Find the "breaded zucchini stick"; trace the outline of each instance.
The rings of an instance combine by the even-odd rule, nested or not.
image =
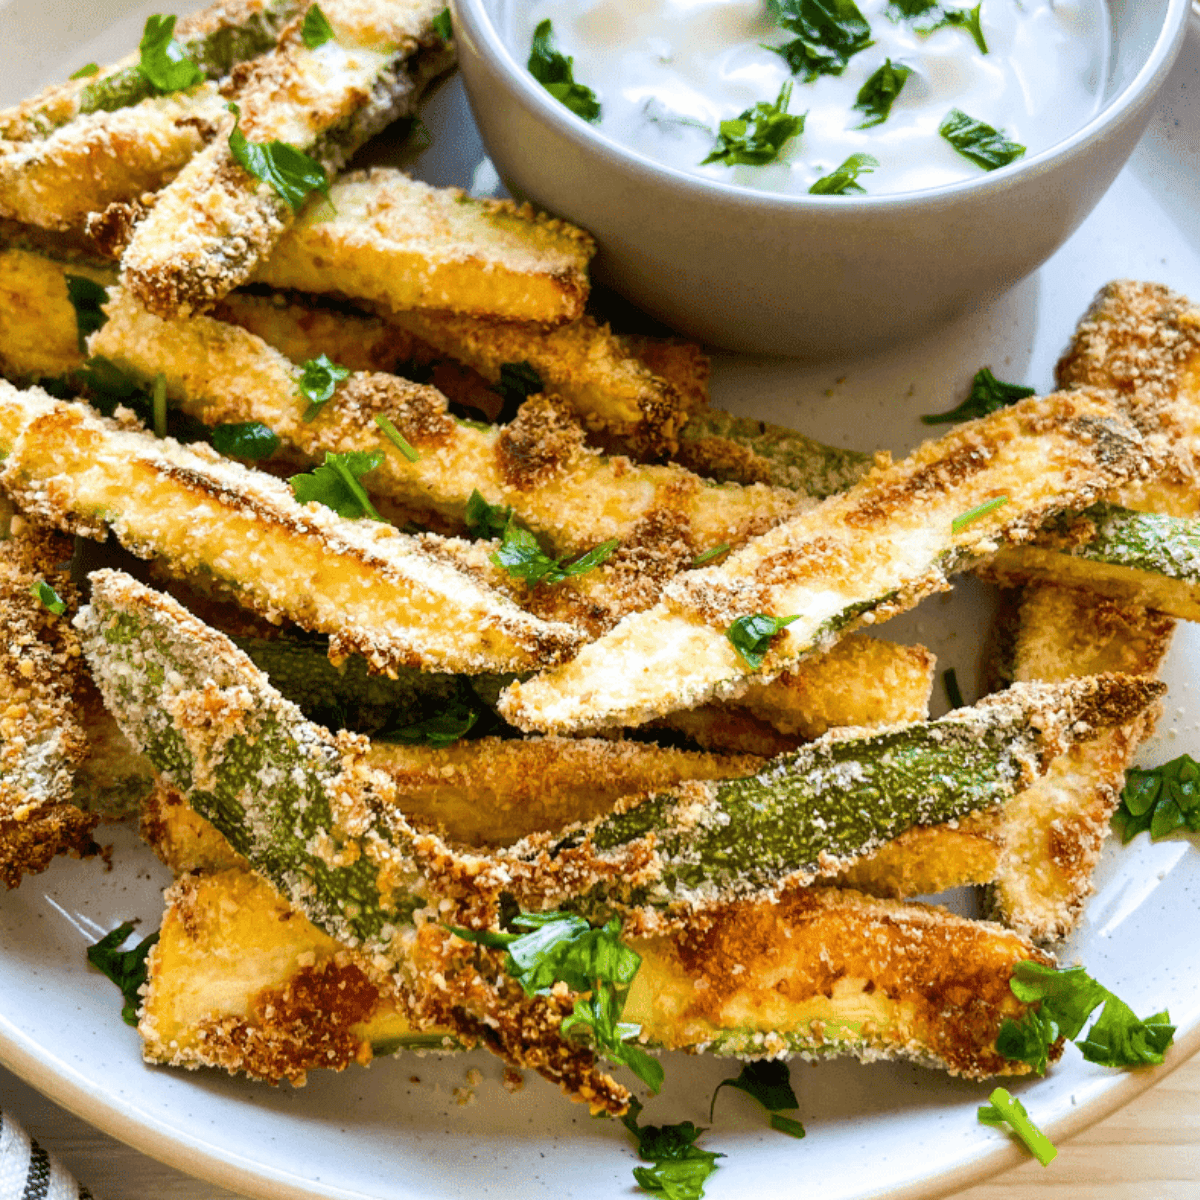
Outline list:
[[[1078,745],[1052,766],[1046,776],[1004,808],[1001,848],[989,895],[1001,920],[1036,940],[1058,940],[1072,931],[1093,888],[1092,876],[1134,752],[1153,728],[1158,709],[1153,708],[1132,722],[1113,729],[1093,742]],[[1028,587],[1021,597],[1013,661],[1014,679],[1060,681],[1098,671],[1118,671],[1152,677],[1156,674],[1170,642],[1175,621],[1140,608],[1118,604],[1069,587],[1041,584]]]
[[[240,131],[251,144],[281,141],[315,159],[328,173],[338,170],[361,144],[395,118],[412,111],[424,83],[451,64],[451,52],[435,33],[432,22],[445,6],[438,0],[327,0],[322,8],[336,36],[313,50],[302,41],[300,20],[288,25],[275,49],[244,65],[234,81],[234,97],[240,107]],[[271,185],[250,174],[233,157],[227,140],[235,118],[227,114],[217,135],[156,198],[152,211],[136,228],[122,258],[122,280],[147,308],[164,315],[206,308],[247,279],[292,222],[292,212]]]
[[[9,889],[17,887],[23,875],[42,872],[59,853],[90,854],[99,850],[92,837],[100,815],[82,812],[74,803],[75,772],[87,755],[87,740],[77,716],[77,695],[86,672],[79,644],[69,620],[79,600],[62,565],[70,560],[70,540],[26,528],[0,543],[0,620],[4,633],[0,649],[0,879]],[[72,609],[57,615],[34,593],[40,583]]]
[[[1107,394],[1083,390],[1027,400],[924,444],[900,464],[874,471],[848,491],[758,537],[720,563],[671,580],[655,608],[631,615],[569,663],[511,687],[500,700],[503,716],[520,728],[557,732],[645,722],[673,710],[740,696],[757,677],[726,634],[735,621],[758,614],[795,619],[775,637],[763,661],[763,677],[769,679],[856,628],[904,611],[924,596],[947,587],[947,575],[995,552],[1000,542],[1019,543],[1033,538],[1043,523],[1060,510],[1086,506],[1107,491],[1146,472],[1149,462],[1142,440]]]
[[[643,958],[622,1017],[642,1026],[641,1041],[651,1046],[760,1057],[798,1053],[809,1059],[844,1054],[909,1059],[971,1078],[1024,1073],[1028,1067],[999,1057],[994,1046],[1000,1023],[1026,1011],[1007,985],[1013,962],[1028,958],[1051,966],[1051,960],[1012,932],[923,905],[902,905],[823,888],[790,892],[776,905],[728,905],[697,930],[627,942]],[[299,1085],[314,1067],[335,1069],[406,1049],[450,1051],[464,1045],[450,1030],[415,1031],[406,1012],[405,996],[368,959],[325,935],[245,868],[231,867],[211,873],[183,874],[169,890],[159,941],[152,950],[139,1025],[146,1060],[193,1068],[203,1065]]]
[[[37,388],[23,393],[0,380],[0,449],[7,453],[0,482],[34,518],[90,536],[103,536],[112,528],[125,546],[144,557],[159,556],[175,574],[205,572],[235,591],[243,603],[271,618],[289,617],[304,628],[329,634],[332,658],[361,653],[376,671],[410,665],[466,673],[525,669],[575,648],[579,635],[567,626],[539,621],[445,562],[422,551],[417,541],[382,523],[348,520],[319,504],[298,505],[286,484],[223,459],[204,446],[185,448],[92,416],[80,406],[54,401]]]
[[[587,265],[596,248],[590,236],[573,226],[506,201],[473,199],[458,189],[432,187],[395,170],[381,168],[342,176],[329,190],[333,213],[323,204],[310,205],[255,271],[255,281],[310,293],[332,292],[392,309],[434,309],[493,320],[513,320],[555,325],[581,318],[588,291]]]
[[[575,556],[612,537],[628,541],[642,525],[669,520],[673,536],[692,556],[720,544],[737,542],[795,511],[803,501],[790,492],[761,485],[713,487],[680,467],[634,465],[626,459],[611,460],[585,446],[583,430],[548,396],[527,400],[518,419],[505,427],[482,428],[452,418],[438,390],[381,374],[353,373],[312,420],[304,420],[309,404],[298,392],[301,370],[250,332],[203,315],[162,319],[145,312],[126,291],[116,291],[106,308],[108,321],[89,341],[89,350],[142,378],[166,377],[168,396],[190,414],[210,424],[259,420],[308,458],[319,461],[324,451],[383,450],[387,458],[372,476],[372,488],[403,505],[462,521],[472,492],[478,490],[490,504],[513,508],[521,522],[549,540],[555,553]],[[373,418],[384,414],[421,456],[414,462],[384,436]]]
[[[534,325],[483,320],[469,317],[412,310],[388,314],[388,320],[444,354],[470,367],[491,384],[499,382],[503,364],[527,362],[535,369],[547,390],[563,396],[587,429],[620,438],[640,457],[675,453],[679,434],[691,416],[698,397],[684,393],[646,367],[609,329],[588,316],[550,330]]]

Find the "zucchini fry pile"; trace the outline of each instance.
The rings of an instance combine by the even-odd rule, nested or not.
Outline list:
[[[623,1113],[632,1095],[601,1060],[623,1064],[652,1087],[662,1074],[646,1050],[904,1057],[974,1078],[1031,1069],[996,1046],[1001,1026],[1036,1009],[1009,987],[1015,963],[1046,964],[1079,915],[1125,769],[1159,712],[1157,673],[1175,618],[1195,619],[1200,566],[1193,520],[1200,409],[1196,316],[1183,300],[1141,285],[1114,285],[1082,324],[1055,391],[959,426],[894,463],[711,409],[699,347],[615,333],[587,311],[590,236],[521,206],[469,198],[381,168],[332,178],[365,139],[413,107],[454,51],[440,3],[248,0],[214,6],[179,26],[148,25],[140,54],[0,113],[0,484],[16,513],[0,562],[9,639],[0,745],[0,874],[10,887],[59,852],[91,853],[99,811],[136,797],[146,839],[176,874],[139,1008],[146,1058],[288,1080],[402,1049],[452,1051],[481,1044],[602,1112]],[[866,634],[970,569],[1015,590],[993,664],[994,695],[928,721],[933,655]],[[516,929],[561,921],[635,969],[617,979],[524,976],[510,950]],[[914,898],[964,884],[985,887],[996,921],[971,921]]]

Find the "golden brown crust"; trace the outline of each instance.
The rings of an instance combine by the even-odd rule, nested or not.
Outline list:
[[[0,628],[4,629],[0,658],[0,878],[10,890],[18,885],[23,875],[43,871],[57,854],[87,855],[99,850],[92,838],[100,814],[84,813],[72,803],[74,772],[87,755],[87,740],[77,717],[77,698],[85,670],[78,640],[69,624],[79,598],[62,566],[70,560],[71,541],[18,522],[18,532],[0,544]],[[40,581],[50,585],[69,608],[61,615],[52,614],[31,591]]]

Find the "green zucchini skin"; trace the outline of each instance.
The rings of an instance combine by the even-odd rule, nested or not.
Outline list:
[[[694,906],[774,892],[784,880],[794,887],[834,874],[913,826],[941,824],[1003,803],[1043,774],[1049,763],[1077,740],[1089,740],[1117,719],[1141,712],[1163,691],[1160,684],[1122,676],[1104,676],[1055,684],[1024,684],[933,721],[851,736],[829,735],[774,760],[756,775],[714,782],[696,781],[632,803],[617,812],[559,835],[527,839],[511,849],[517,858],[593,854],[599,864],[635,860],[650,846],[654,853],[652,878],[636,874],[634,883],[606,882],[584,898],[559,897],[574,907],[645,907]]]
[[[679,461],[720,482],[749,483],[759,481],[790,489],[819,500],[846,490],[871,469],[875,462],[875,455],[827,445],[784,427],[710,408],[691,417],[679,434]],[[746,468],[714,466],[703,453],[703,445],[709,438],[731,442],[747,451],[751,458]]]

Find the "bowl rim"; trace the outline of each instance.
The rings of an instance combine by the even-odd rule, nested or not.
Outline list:
[[[1113,99],[1076,131],[1038,154],[981,176],[917,191],[853,196],[815,196],[762,191],[693,174],[662,164],[627,146],[580,119],[552,97],[514,57],[487,9],[488,0],[451,0],[456,28],[461,27],[531,116],[583,150],[606,158],[644,182],[684,190],[685,200],[743,206],[780,212],[856,214],[947,202],[999,192],[1042,175],[1053,166],[1070,160],[1131,117],[1151,98],[1168,73],[1182,47],[1189,17],[1197,9],[1197,0],[1166,0],[1165,20],[1143,66]]]

